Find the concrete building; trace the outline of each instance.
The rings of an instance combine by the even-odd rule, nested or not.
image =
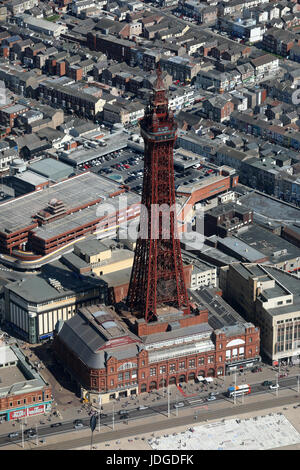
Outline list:
[[[190,289],[193,290],[198,289],[202,287],[209,286],[216,287],[217,283],[217,271],[216,267],[204,262],[197,261],[193,265],[193,269],[191,275],[191,280]]]
[[[59,38],[61,34],[66,33],[68,29],[66,25],[48,21],[43,19],[37,18],[27,15],[23,15],[22,22],[24,27],[34,31],[42,33],[55,38]]]
[[[5,305],[5,314],[4,321],[12,330],[26,341],[30,343],[37,343],[44,339],[51,337],[56,324],[58,320],[66,320],[72,317],[81,306],[96,304],[101,299],[106,303],[106,287],[102,281],[93,277],[78,276],[60,262],[57,261],[44,267],[42,275],[34,275],[22,280],[7,284],[4,289]]]
[[[0,209],[0,245],[2,251],[11,253],[17,248],[16,256],[22,256],[20,250],[24,252],[24,257],[28,256],[27,250],[33,251],[35,258],[51,253],[67,244],[71,244],[90,233],[97,233],[99,237],[107,236],[111,233],[115,233],[116,227],[119,223],[138,216],[140,201],[137,195],[120,187],[118,183],[98,176],[94,173],[86,172],[50,186],[46,191],[37,191],[18,198],[2,203]],[[121,200],[125,195],[128,203],[124,209],[120,209]],[[112,212],[106,213],[108,203]]]
[[[243,316],[261,329],[261,348],[267,359],[275,366],[282,361],[296,363],[300,363],[300,284],[298,279],[288,273],[274,267],[251,264],[234,263],[229,266],[221,269],[220,281],[225,297],[234,308],[238,308]]]

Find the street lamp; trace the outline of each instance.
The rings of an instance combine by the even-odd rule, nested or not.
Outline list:
[[[236,403],[236,369],[234,372],[234,406]]]
[[[22,420],[21,425],[22,439],[22,448],[24,448],[24,425]]]
[[[38,426],[36,422],[36,444],[38,447]]]

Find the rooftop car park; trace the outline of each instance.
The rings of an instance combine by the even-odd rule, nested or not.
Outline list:
[[[142,194],[143,172],[144,165],[143,158],[143,154],[133,149],[126,148],[98,157],[86,163],[81,163],[78,169],[85,170],[89,170],[111,179],[117,179],[127,185],[130,189],[139,194]],[[192,166],[184,167],[175,165],[175,188],[184,185],[188,186],[198,182],[204,178],[218,174],[218,170],[208,167],[207,164],[200,161],[194,161]]]

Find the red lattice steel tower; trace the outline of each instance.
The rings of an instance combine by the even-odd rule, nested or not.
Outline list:
[[[148,322],[156,319],[158,307],[171,305],[181,309],[188,314],[189,310],[188,296],[185,283],[177,225],[174,177],[173,147],[177,136],[177,128],[172,111],[168,111],[168,100],[166,90],[161,75],[161,71],[158,67],[152,98],[145,111],[144,117],[140,123],[142,136],[145,144],[144,161],[144,173],[139,235],[136,245],[134,261],[127,299],[128,306],[131,311]]]

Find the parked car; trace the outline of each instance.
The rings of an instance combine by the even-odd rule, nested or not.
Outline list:
[[[83,428],[84,424],[83,426],[83,423],[78,423],[74,425],[74,427],[76,430],[79,429]]]
[[[62,426],[62,423],[61,422],[58,422],[56,423],[51,424],[50,428],[51,426],[51,428],[58,427]]]
[[[272,384],[272,386],[271,384],[269,388],[272,390],[280,389],[279,388],[279,384]]]
[[[24,431],[24,435],[29,437],[33,437],[37,435],[35,434],[37,434],[35,429],[31,428],[28,428],[30,429],[27,429]]]
[[[210,395],[207,397],[207,401],[211,401],[216,400],[216,396],[212,395]]]
[[[73,424],[83,424],[83,423],[81,419],[78,419],[74,420]]]
[[[9,433],[8,437],[11,438],[9,439],[15,438],[19,436],[19,432],[13,432]]]
[[[128,419],[129,417],[129,415],[128,414],[124,414],[120,416],[120,420]]]
[[[148,407],[144,405],[141,405],[141,407],[140,405],[138,409],[141,411],[141,410],[145,410],[149,408]]]
[[[183,402],[179,402],[174,404],[174,408],[179,408],[184,407],[184,403]]]

